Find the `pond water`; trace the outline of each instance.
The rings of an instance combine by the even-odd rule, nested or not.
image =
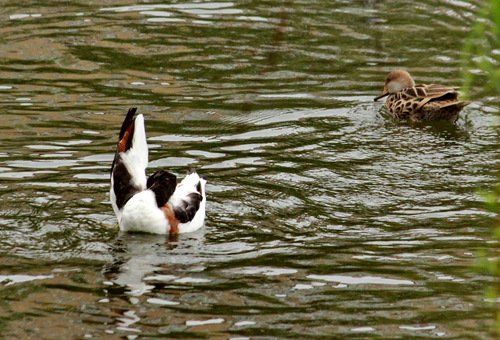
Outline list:
[[[479,1],[334,1],[167,1],[163,2],[108,0],[60,2],[47,1],[9,2],[0,9],[0,333],[9,338],[103,338],[107,337],[230,338],[421,337],[488,337],[494,313],[484,300],[489,278],[473,269],[478,250],[487,245],[492,221],[476,191],[493,186],[498,144],[491,112],[498,110],[499,98],[478,98],[465,109],[457,124],[410,125],[386,121],[376,114],[382,104],[371,101],[381,91],[385,74],[397,66],[409,69],[418,82],[461,85],[461,48],[473,22]],[[145,114],[152,169],[165,168],[181,176],[192,166],[208,178],[208,211],[205,229],[177,237],[120,233],[109,200],[109,171],[120,124],[128,108],[134,106]]]

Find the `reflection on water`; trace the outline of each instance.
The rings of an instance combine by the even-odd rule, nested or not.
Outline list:
[[[0,100],[3,110],[0,120],[0,295],[0,333],[10,338],[51,337],[56,329],[61,338],[103,337],[234,338],[273,337],[277,338],[390,336],[403,337],[437,336],[487,338],[492,317],[483,295],[488,279],[471,269],[477,249],[484,246],[490,220],[475,192],[496,182],[490,171],[496,165],[497,139],[489,112],[497,112],[498,99],[480,98],[466,108],[457,125],[443,124],[408,125],[384,119],[379,113],[381,104],[373,102],[389,69],[406,66],[418,80],[459,85],[461,44],[475,17],[477,2],[362,2],[286,1],[279,4],[262,2],[197,1],[135,4],[114,0],[103,3],[23,4],[12,2],[4,6],[0,23]],[[109,173],[117,131],[127,107],[136,106],[146,117],[152,169],[166,168],[182,176],[185,167],[195,167],[208,177],[208,213],[205,230],[177,237],[120,234],[108,199]]]

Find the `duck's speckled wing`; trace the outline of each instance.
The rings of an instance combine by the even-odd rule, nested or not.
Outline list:
[[[426,105],[428,105],[433,108],[434,111],[440,108],[461,103],[457,101],[458,97],[458,93],[456,88],[433,84],[427,85],[420,85],[403,90],[390,96],[386,102],[386,106],[390,113],[396,118],[401,119],[405,119],[409,118],[416,113],[423,110]]]

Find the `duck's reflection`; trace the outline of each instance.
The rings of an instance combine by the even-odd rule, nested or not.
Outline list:
[[[104,267],[104,276],[116,286],[121,287],[120,291],[130,296],[139,296],[154,289],[154,285],[143,278],[151,274],[169,275],[177,278],[177,271],[184,271],[186,266],[199,263],[201,259],[200,251],[203,247],[205,237],[203,228],[194,233],[182,234],[174,237],[161,235],[120,233],[112,247],[113,261]]]

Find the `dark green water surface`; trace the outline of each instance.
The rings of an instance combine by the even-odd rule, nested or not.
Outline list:
[[[466,108],[456,125],[440,124],[413,126],[386,121],[376,114],[381,104],[371,100],[380,93],[385,75],[395,67],[408,68],[418,82],[461,85],[460,60],[463,42],[476,18],[478,1],[186,1],[106,1],[2,1],[0,12],[0,334],[7,338],[272,338],[431,337],[454,338],[488,338],[493,316],[484,296],[490,280],[472,268],[479,248],[487,246],[491,219],[476,192],[496,183],[491,171],[497,163],[498,146],[491,112],[498,110],[499,98],[479,98]],[[205,229],[173,239],[164,236],[120,234],[109,200],[109,172],[118,130],[127,108],[135,105],[145,114],[152,169],[165,168],[181,176],[192,166],[208,177],[208,211]]]

